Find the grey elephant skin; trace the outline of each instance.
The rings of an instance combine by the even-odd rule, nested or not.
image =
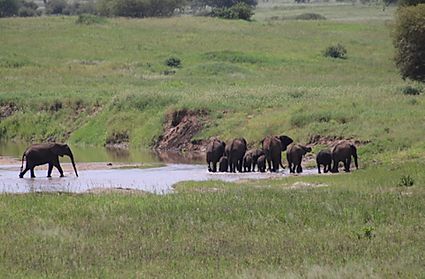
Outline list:
[[[316,162],[318,170],[318,173],[321,174],[321,165],[323,165],[323,172],[326,173],[330,171],[331,169],[332,160],[331,151],[328,149],[324,149],[319,152],[316,157]]]
[[[216,172],[217,170],[217,164],[223,155],[225,151],[225,146],[226,146],[224,142],[218,139],[214,138],[209,143],[207,147],[206,160],[208,164],[208,171],[212,172]]]
[[[63,157],[65,155],[70,157],[76,175],[78,178],[78,175],[74,159],[74,157],[70,148],[67,144],[55,143],[46,143],[42,144],[36,144],[29,147],[24,153],[22,157],[21,171],[18,177],[22,178],[29,169],[33,179],[35,177],[34,168],[39,165],[48,164],[48,168],[47,177],[50,177],[54,166],[57,168],[59,172],[61,177],[63,177],[63,171],[60,165],[59,160],[59,156]],[[23,171],[23,167],[24,157],[26,160],[26,166]]]
[[[353,156],[355,164],[357,170],[358,168],[358,162],[357,149],[353,143],[347,140],[340,140],[336,145],[332,147],[331,151],[332,163],[333,161],[332,172],[334,173],[338,172],[338,167],[340,162],[343,162],[344,166],[344,171],[349,173],[350,169],[351,159]]]
[[[290,169],[290,173],[295,173],[295,171],[298,173],[302,173],[303,169],[302,168],[302,157],[309,152],[313,151],[312,150],[311,148],[300,144],[292,144],[288,146],[286,154],[287,159],[289,168]]]
[[[266,168],[266,159],[265,155],[261,155],[257,160],[258,170],[260,172],[265,172]]]
[[[226,149],[225,153],[228,158],[230,172],[236,172],[237,169],[239,171],[237,172],[242,172],[243,162],[243,158],[246,152],[247,148],[247,143],[245,139],[243,138],[236,138],[226,145]]]
[[[269,171],[274,172],[278,172],[279,168],[279,165],[283,167],[281,159],[282,154],[281,153],[286,150],[287,146],[293,142],[291,138],[285,135],[280,136],[268,136],[262,140],[262,146],[268,165]]]
[[[264,151],[261,149],[255,148],[247,151],[244,157],[244,169],[246,166],[246,170],[244,171],[251,171],[255,172],[255,169],[257,164],[258,158],[262,155],[264,155]]]
[[[228,158],[226,156],[222,156],[219,161],[219,171],[222,172],[227,172],[228,170]]]

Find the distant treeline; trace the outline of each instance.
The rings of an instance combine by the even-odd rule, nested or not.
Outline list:
[[[217,16],[231,18],[239,18],[248,19],[253,14],[252,11],[257,4],[257,0],[96,0],[76,2],[71,3],[65,0],[44,0],[45,6],[44,13],[58,15],[58,14],[67,15],[94,14],[104,16],[148,17],[164,17],[171,16],[176,13],[181,13],[188,10],[205,15]],[[19,0],[0,0],[0,17],[23,16],[34,16],[41,15],[42,11],[38,5],[31,1]]]

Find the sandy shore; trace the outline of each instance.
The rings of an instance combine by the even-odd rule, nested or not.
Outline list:
[[[97,170],[114,169],[137,168],[146,168],[159,167],[164,166],[164,164],[158,163],[121,163],[93,162],[83,162],[79,163],[76,163],[77,171],[90,170]],[[0,156],[0,166],[10,166],[15,168],[15,166],[20,168],[21,164],[20,159],[15,158],[7,156]],[[73,172],[72,164],[68,163],[61,163],[62,168],[66,172]],[[37,166],[37,169],[47,169],[47,165]]]

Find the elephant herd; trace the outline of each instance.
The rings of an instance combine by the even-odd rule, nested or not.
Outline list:
[[[266,172],[266,166],[269,172],[278,172],[280,167],[284,168],[282,162],[282,152],[286,150],[286,157],[290,173],[300,173],[303,171],[302,166],[302,157],[313,150],[310,147],[295,143],[291,138],[285,135],[280,136],[267,136],[261,142],[262,148],[247,149],[247,141],[243,138],[236,138],[227,143],[215,138],[210,141],[207,147],[206,160],[208,164],[208,171],[213,172],[217,172],[217,165],[219,172],[248,172],[255,171],[256,167],[259,172]],[[346,173],[350,171],[351,158],[353,157],[356,168],[358,169],[357,150],[354,144],[347,140],[338,141],[331,149],[321,150],[316,157],[316,162],[319,175],[321,172],[321,165],[324,172],[338,172],[339,163],[343,162]]]

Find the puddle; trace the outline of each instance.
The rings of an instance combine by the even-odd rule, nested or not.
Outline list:
[[[144,169],[135,168],[133,169],[113,169],[79,170],[79,177],[76,178],[68,164],[63,164],[65,172],[65,177],[59,178],[56,170],[53,171],[52,178],[46,178],[46,169],[40,168],[35,170],[36,178],[31,179],[27,173],[24,179],[18,178],[20,165],[6,165],[0,166],[0,192],[7,193],[50,192],[64,192],[81,193],[89,191],[90,189],[125,188],[139,190],[159,194],[165,194],[173,191],[172,185],[182,181],[195,181],[220,180],[229,182],[250,179],[261,179],[282,177],[284,175],[288,175],[289,170],[285,169],[284,172],[278,173],[211,173],[207,171],[206,165],[184,164],[169,164],[163,167]],[[307,169],[300,175],[307,175],[316,174],[317,169]]]

